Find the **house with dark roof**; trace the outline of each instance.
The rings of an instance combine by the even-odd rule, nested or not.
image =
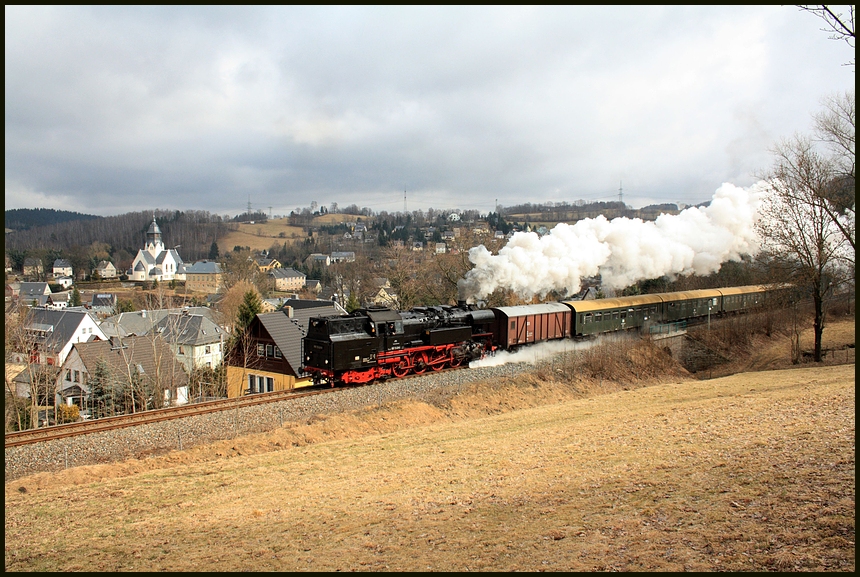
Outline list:
[[[309,385],[310,381],[301,369],[301,342],[307,331],[308,321],[311,317],[347,314],[342,308],[330,301],[289,299],[279,311],[259,314],[254,318],[237,346],[227,354],[227,397],[236,397],[256,393],[286,390]]]
[[[78,405],[86,415],[98,417],[188,403],[188,377],[182,365],[174,356],[165,340],[156,335],[152,337],[132,336],[124,338],[114,337],[106,340],[74,344],[62,365],[56,379],[57,402],[69,405]],[[118,398],[112,399],[113,407],[107,406],[92,395],[95,376],[104,380],[101,386],[125,392]]]
[[[311,279],[305,279],[305,289],[312,293],[317,295],[321,292],[322,288],[321,282],[319,280]]]
[[[117,276],[117,270],[113,263],[109,261],[105,260],[101,260],[96,267],[95,272],[98,276],[98,277],[103,279],[116,278]]]
[[[47,282],[21,282],[19,285],[18,294],[19,298],[23,297],[24,298],[42,295],[50,295],[51,291]]]
[[[146,335],[170,313],[176,313],[187,310],[189,314],[204,316],[214,323],[219,324],[217,313],[208,307],[185,307],[183,308],[147,310],[120,313],[103,320],[100,325],[104,333],[108,336]]]
[[[50,308],[57,310],[66,309],[68,306],[71,299],[71,295],[69,291],[65,291],[63,292],[53,293],[49,296],[51,303]]]
[[[331,253],[330,260],[331,263],[344,262],[355,262],[355,251],[335,251]]]
[[[211,293],[216,293],[220,291],[222,287],[222,282],[223,272],[219,263],[213,261],[203,260],[185,266],[185,272],[186,288],[189,290]]]
[[[275,290],[288,292],[293,291],[298,291],[304,288],[306,275],[291,268],[276,268],[268,272],[274,280],[275,286]]]
[[[53,365],[61,365],[74,344],[96,340],[107,340],[106,336],[92,316],[85,311],[53,310],[45,308],[33,308],[28,311],[24,323],[27,345],[30,349],[28,355],[30,363]],[[28,351],[17,351],[23,353]]]
[[[73,274],[73,268],[71,262],[66,259],[56,259],[53,264],[52,273],[54,277],[64,276],[71,277]]]
[[[222,361],[226,331],[206,316],[191,314],[186,310],[175,312],[171,312],[157,323],[154,330],[167,342],[178,361],[182,363],[186,371],[190,374],[195,368],[202,367],[215,368]]]
[[[328,267],[331,263],[331,257],[328,255],[317,253],[311,253],[305,260],[305,265],[311,268],[316,265]]]
[[[103,319],[115,313],[117,302],[117,298],[116,294],[110,293],[95,293],[92,297],[90,305],[90,309]]]
[[[38,277],[44,273],[44,268],[41,259],[28,257],[24,259],[22,271],[24,276],[34,277]]]
[[[261,255],[254,258],[254,262],[259,270],[262,272],[268,272],[281,267],[281,263],[275,259],[264,255]]]

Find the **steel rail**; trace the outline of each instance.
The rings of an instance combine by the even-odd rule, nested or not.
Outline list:
[[[276,402],[331,392],[339,389],[327,388],[323,390],[282,391],[249,395],[237,398],[216,400],[162,409],[157,409],[130,414],[108,417],[87,421],[57,425],[5,434],[5,444],[6,448],[94,433],[182,418]]]

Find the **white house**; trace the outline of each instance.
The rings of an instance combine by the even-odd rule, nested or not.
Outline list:
[[[73,268],[69,260],[63,259],[56,259],[53,264],[52,274],[56,277],[65,276],[71,277],[73,273]]]
[[[205,367],[213,368],[219,365],[223,357],[226,335],[225,331],[206,316],[190,314],[187,310],[176,313],[170,313],[156,325],[156,331],[169,345],[176,358],[190,375],[194,368]]]
[[[305,286],[306,275],[291,268],[277,268],[270,271],[269,275],[273,277],[275,285],[275,290],[280,291],[299,291]]]
[[[114,278],[117,276],[117,270],[115,266],[110,262],[105,260],[101,260],[98,264],[96,268],[96,273],[101,279]]]
[[[165,249],[161,232],[153,215],[153,220],[146,234],[146,240],[144,248],[139,251],[128,273],[129,279],[135,281],[168,281],[176,279],[185,280],[184,264],[176,249]]]
[[[86,312],[65,310],[53,310],[45,308],[31,308],[27,316],[24,325],[28,338],[34,345],[34,349],[30,352],[29,359],[31,363],[54,365],[62,364],[74,344],[97,340],[103,340],[107,338],[94,317]]]

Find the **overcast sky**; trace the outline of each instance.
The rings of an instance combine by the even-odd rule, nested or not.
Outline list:
[[[199,210],[232,215],[244,212],[250,199],[253,209],[281,215],[310,203],[352,205],[393,212],[407,209],[475,208],[483,212],[524,202],[592,200],[622,200],[635,207],[661,202],[698,203],[709,199],[723,182],[748,187],[771,163],[770,147],[797,131],[807,132],[824,96],[854,87],[853,49],[821,32],[824,22],[791,6],[670,7],[294,7],[218,8],[5,6],[5,208],[53,208],[105,215],[152,209]]]

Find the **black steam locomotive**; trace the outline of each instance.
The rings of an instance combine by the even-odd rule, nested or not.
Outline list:
[[[496,318],[492,310],[466,305],[422,307],[400,312],[385,308],[360,309],[348,316],[315,317],[309,320],[308,332],[303,341],[303,363],[305,370],[313,376],[314,382],[357,384],[367,383],[380,378],[398,377],[451,367],[482,357],[492,346],[492,326]]]
[[[362,384],[381,379],[457,367],[499,349],[510,351],[526,345],[563,338],[587,338],[614,331],[635,330],[648,332],[667,324],[744,312],[764,305],[769,296],[787,287],[750,286],[665,293],[582,301],[572,301],[480,309],[472,305],[421,307],[405,311],[377,308],[360,309],[347,316],[318,317],[309,319],[308,333],[303,340],[303,370],[312,376],[314,384]]]

